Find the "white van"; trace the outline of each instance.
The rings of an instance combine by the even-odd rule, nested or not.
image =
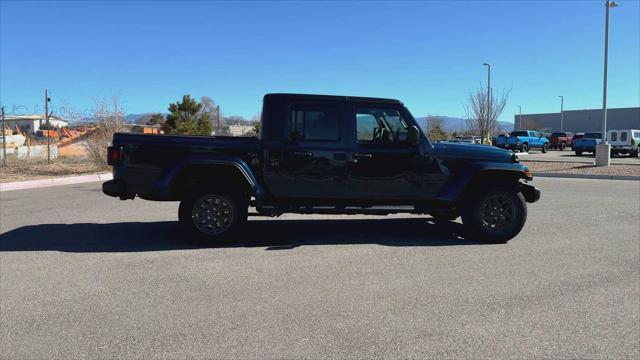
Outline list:
[[[608,130],[606,138],[611,147],[611,155],[622,154],[628,154],[633,157],[638,157],[640,142],[640,130],[628,129],[624,129],[620,130]]]

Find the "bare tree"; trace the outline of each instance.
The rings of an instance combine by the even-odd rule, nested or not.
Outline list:
[[[124,130],[125,119],[124,118],[124,112],[116,97],[112,97],[110,104],[102,100],[96,100],[93,112],[93,118],[97,127],[91,133],[87,138],[86,147],[89,157],[97,166],[107,166],[107,148],[111,143],[114,134]]]
[[[442,140],[446,140],[448,136],[445,129],[444,119],[441,117],[429,115],[425,117],[426,123],[426,127],[427,127],[426,131],[428,138],[435,141]]]
[[[503,91],[502,95],[498,98],[494,97],[492,92],[488,93],[487,89],[481,85],[476,92],[469,95],[469,104],[465,106],[465,110],[467,118],[467,125],[473,132],[481,137],[482,144],[490,135],[498,130],[497,123],[497,119],[502,113],[506,105],[510,91]]]

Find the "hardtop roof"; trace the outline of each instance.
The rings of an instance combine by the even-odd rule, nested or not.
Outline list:
[[[339,101],[362,102],[382,103],[397,104],[404,105],[401,101],[395,99],[385,98],[350,96],[331,95],[309,94],[281,93],[269,93],[264,96],[264,100],[271,97],[280,98],[286,98],[300,100],[309,100],[332,101]]]

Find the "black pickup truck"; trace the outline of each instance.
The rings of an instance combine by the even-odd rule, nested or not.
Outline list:
[[[245,226],[249,206],[253,206],[260,215],[275,216],[285,213],[378,214],[400,213],[429,214],[437,221],[449,221],[461,216],[469,238],[494,242],[506,241],[517,235],[525,224],[527,212],[526,202],[537,202],[541,191],[527,183],[533,175],[511,152],[488,146],[429,141],[403,103],[392,99],[339,96],[289,94],[268,94],[264,96],[260,137],[225,137],[169,136],[117,133],[108,152],[108,163],[113,166],[113,179],[103,184],[103,193],[125,200],[137,197],[148,200],[180,201],[178,217],[190,237],[215,242],[232,239],[232,235]]]

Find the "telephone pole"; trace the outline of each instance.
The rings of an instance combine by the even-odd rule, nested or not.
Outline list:
[[[50,154],[50,134],[51,136],[50,128],[49,115],[48,108],[48,104],[50,100],[47,89],[45,89],[45,120],[47,128],[47,163],[50,164],[50,159],[51,161]]]
[[[2,144],[3,150],[3,157],[2,166],[4,167],[6,164],[6,156],[7,158],[6,149],[6,129],[5,112],[4,107],[1,107],[2,130],[2,134],[3,146]]]

